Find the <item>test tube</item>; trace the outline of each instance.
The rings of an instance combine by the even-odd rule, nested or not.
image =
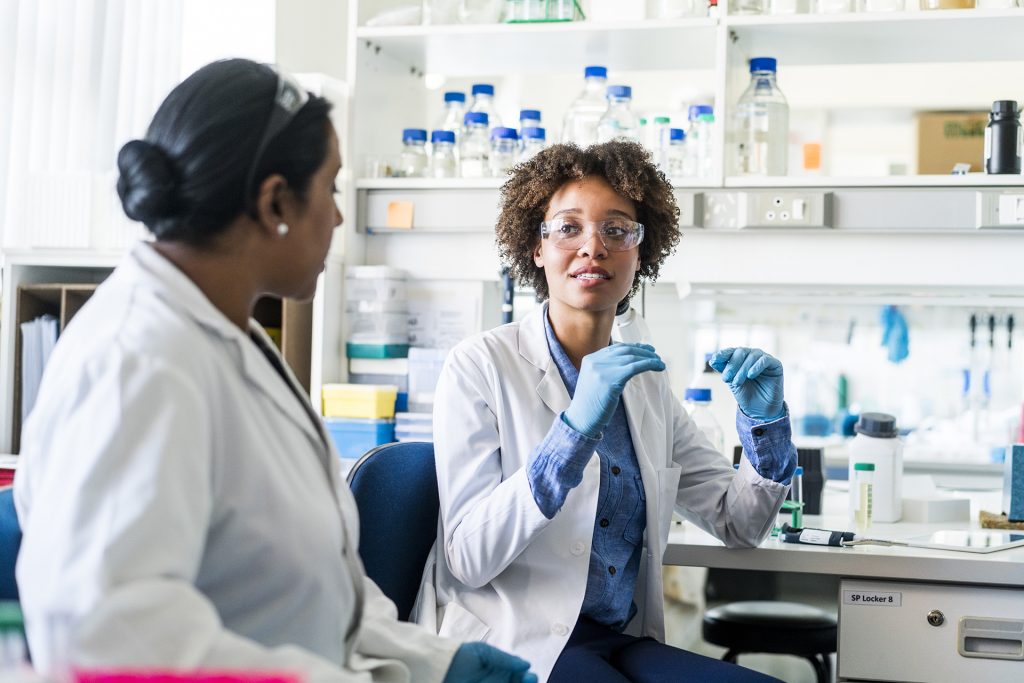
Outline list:
[[[791,481],[790,498],[794,505],[791,513],[792,517],[792,526],[796,528],[803,528],[802,520],[803,500],[802,480],[803,470],[802,466],[797,466]]]
[[[850,493],[853,506],[856,533],[862,535],[866,534],[871,525],[872,515],[873,480],[875,467],[874,463],[854,463],[854,480],[851,484]]]

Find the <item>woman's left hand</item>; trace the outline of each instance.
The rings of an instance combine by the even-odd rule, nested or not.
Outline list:
[[[723,349],[716,352],[710,360],[711,367],[721,373],[723,381],[728,384],[741,410],[749,417],[766,422],[772,422],[785,415],[783,388],[783,366],[779,360],[759,349],[754,348],[736,347]]]

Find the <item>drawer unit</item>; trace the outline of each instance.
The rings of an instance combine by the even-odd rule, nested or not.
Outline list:
[[[954,585],[878,581],[844,580],[840,586],[838,672],[840,680],[942,683],[1024,681],[1024,590]]]

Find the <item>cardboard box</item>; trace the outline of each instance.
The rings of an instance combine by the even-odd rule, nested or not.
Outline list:
[[[970,163],[970,172],[984,172],[984,140],[988,119],[988,112],[921,112],[916,116],[917,140],[917,174],[950,174],[957,163]]]

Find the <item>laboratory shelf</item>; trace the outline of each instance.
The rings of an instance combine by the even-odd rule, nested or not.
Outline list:
[[[1020,39],[1024,32],[1024,9],[988,10],[912,11],[897,13],[854,13],[834,15],[732,16],[723,19],[723,24],[737,40],[738,47],[751,56],[773,56],[788,65],[864,64],[942,62],[1016,61],[1020,59]]]
[[[457,178],[443,179],[421,178],[369,178],[356,180],[356,189],[373,191],[392,190],[496,190],[501,188],[507,178]],[[674,182],[672,186],[676,189],[705,189],[720,188],[721,184],[714,180],[692,180],[685,182]]]
[[[772,176],[766,177],[744,176],[730,176],[725,179],[725,188],[786,188],[809,187],[835,188],[850,187],[886,188],[909,187],[921,188],[996,187],[1024,187],[1024,175],[989,175],[976,173],[965,175],[916,175],[894,176],[839,177],[831,176]]]
[[[584,64],[606,64],[620,70],[712,68],[714,64],[717,19],[696,18],[667,21],[639,21],[611,24],[587,21],[556,23],[374,27],[360,27],[355,30],[355,38],[369,47],[424,73],[439,73],[450,77],[578,70]]]

